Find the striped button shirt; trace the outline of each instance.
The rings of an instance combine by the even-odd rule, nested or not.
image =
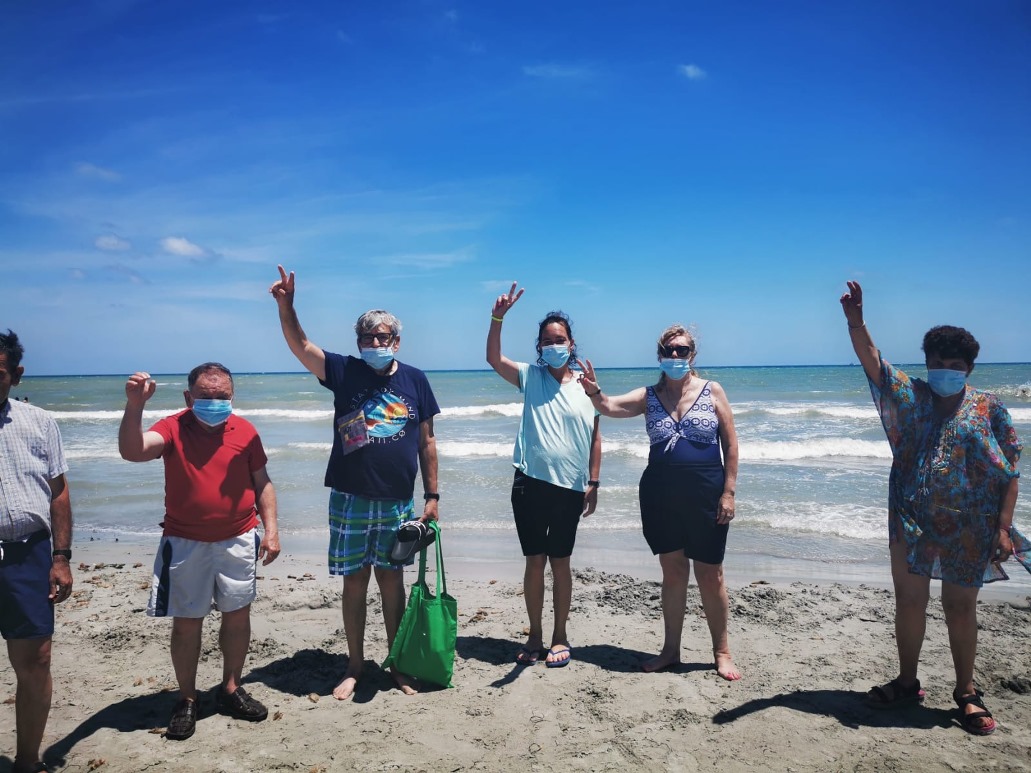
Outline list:
[[[4,407],[0,407],[0,541],[19,540],[39,530],[51,528],[50,515],[51,492],[48,481],[68,471],[58,426],[49,413],[35,406],[9,399]]]

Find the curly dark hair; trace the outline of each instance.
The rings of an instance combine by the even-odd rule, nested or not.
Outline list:
[[[961,359],[972,368],[979,353],[980,345],[970,332],[963,328],[947,325],[940,325],[930,329],[923,338],[922,349],[926,356],[935,355],[943,359]]]
[[[20,342],[16,333],[9,329],[6,334],[0,333],[0,353],[6,356],[8,368],[14,369],[19,366],[24,354],[24,348]]]
[[[548,325],[556,323],[560,324],[565,328],[567,336],[571,343],[570,348],[569,363],[572,365],[578,358],[577,348],[574,342],[571,326],[571,320],[567,314],[559,310],[555,310],[548,313],[545,317],[539,324],[538,335],[536,339],[536,350],[539,356],[537,362],[540,365],[546,365],[545,361],[540,356],[542,350],[541,343],[541,339],[544,330]]]

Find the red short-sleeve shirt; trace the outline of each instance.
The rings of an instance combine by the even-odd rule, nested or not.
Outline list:
[[[164,534],[206,542],[214,542],[235,537],[255,527],[258,522],[252,473],[267,466],[267,458],[256,430],[248,421],[233,414],[218,431],[210,432],[198,421],[189,409],[157,422],[151,429],[162,436],[166,445],[162,455],[165,466],[165,507]]]

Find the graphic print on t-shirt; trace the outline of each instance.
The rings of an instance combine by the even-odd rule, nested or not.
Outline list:
[[[415,411],[405,398],[384,388],[375,391],[361,403],[369,438],[373,442],[389,442],[404,437],[406,425],[415,415]],[[361,401],[363,396],[359,396],[358,401]]]

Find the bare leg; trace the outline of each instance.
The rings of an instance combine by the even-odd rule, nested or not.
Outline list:
[[[348,648],[348,667],[342,680],[333,690],[333,697],[339,700],[347,700],[352,697],[362,670],[364,659],[364,633],[366,621],[368,584],[371,576],[371,566],[365,566],[352,574],[344,576],[342,598],[342,614]]]
[[[657,656],[642,663],[642,669],[647,672],[654,672],[680,663],[682,633],[686,604],[687,589],[690,573],[690,564],[683,551],[679,550],[659,555],[662,577],[661,601],[664,626],[664,640],[662,649]]]
[[[902,686],[909,687],[917,681],[918,665],[926,628],[926,610],[929,598],[930,578],[910,573],[906,557],[907,548],[904,540],[899,539],[890,546],[891,564],[896,599],[895,628],[900,667],[898,679]]]
[[[976,615],[976,602],[980,588],[959,586],[952,583],[942,582],[942,602],[945,615],[956,676],[956,685],[954,694],[958,696],[966,696],[975,694],[973,677],[978,635]],[[986,717],[971,720],[983,728],[994,726],[994,720]],[[980,711],[979,707],[968,704],[965,708],[966,713]]]
[[[405,594],[403,580],[403,569],[390,569],[375,567],[375,574],[381,595],[384,621],[387,636],[388,648],[392,645],[401,621],[404,612],[405,602]],[[412,695],[417,692],[411,679],[398,671],[395,667],[391,667],[390,671],[395,681],[404,694]]]
[[[725,584],[722,564],[710,564],[695,560],[694,567],[702,603],[711,637],[717,674],[730,682],[741,678],[741,674],[734,664],[730,652],[728,637],[729,601]]]
[[[543,648],[543,639],[542,620],[544,600],[545,582],[544,575],[548,557],[544,554],[525,557],[524,584],[524,598],[529,620],[529,635],[524,648],[531,651],[536,651]]]
[[[553,596],[554,622],[551,646],[556,652],[547,656],[546,661],[550,663],[560,663],[570,658],[567,631],[566,627],[571,606],[572,587],[571,564],[571,556],[559,558],[553,557],[549,559],[551,565],[553,578]],[[543,587],[541,604],[543,608]]]
[[[228,695],[234,693],[239,685],[242,677],[242,670],[248,653],[251,633],[249,612],[250,604],[243,608],[222,614],[219,640],[223,658],[223,688]]]
[[[201,636],[204,618],[174,617],[171,636],[171,659],[179,686],[181,699],[197,701],[196,678],[201,645]]]
[[[33,770],[40,761],[40,749],[50,709],[52,692],[51,661],[51,637],[7,640],[7,647],[10,661],[15,672],[17,685],[15,704],[17,744],[13,770]]]

